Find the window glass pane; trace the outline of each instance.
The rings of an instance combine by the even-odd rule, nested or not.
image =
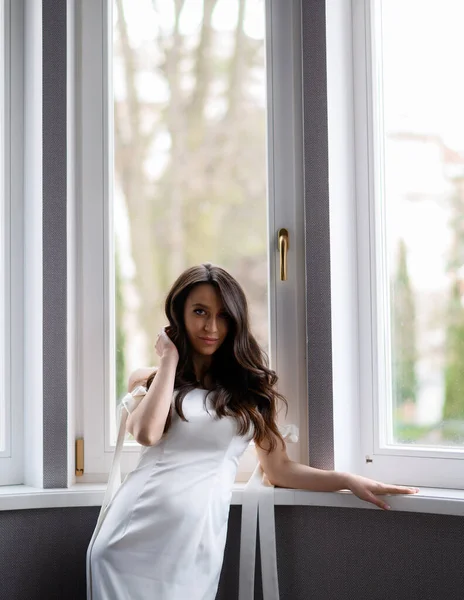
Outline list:
[[[8,244],[6,232],[5,173],[5,124],[4,120],[5,116],[5,50],[4,27],[4,6],[2,2],[0,9],[0,453],[6,451],[6,409],[5,384],[6,371],[5,366],[5,353],[7,345],[5,323],[6,325],[6,287],[9,270],[6,263],[6,244]]]
[[[464,21],[464,3],[460,0],[429,1],[419,0],[390,0],[382,2],[382,56],[379,62],[383,89],[378,106],[382,106],[384,161],[384,211],[386,227],[386,256],[388,265],[392,404],[392,429],[390,439],[397,443],[455,447],[464,445],[464,80],[462,74],[464,47],[462,28]]]
[[[154,346],[158,330],[166,324],[163,301],[170,286],[185,268],[203,262],[212,262],[229,270],[243,286],[249,300],[252,326],[261,347],[268,350],[268,255],[266,176],[266,93],[264,27],[264,0],[115,0],[113,6],[114,189],[113,195],[115,266],[116,391],[119,399],[125,392],[128,375],[135,368],[158,364]]]

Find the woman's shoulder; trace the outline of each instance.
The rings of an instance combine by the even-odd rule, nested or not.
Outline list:
[[[130,392],[138,386],[141,385],[145,385],[146,387],[147,380],[152,373],[157,371],[158,367],[143,367],[135,370],[131,373],[128,379],[128,392]]]

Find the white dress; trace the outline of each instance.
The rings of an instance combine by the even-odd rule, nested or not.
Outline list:
[[[128,474],[106,507],[102,507],[101,516],[87,551],[87,600],[215,600],[224,556],[232,489],[239,460],[253,436],[252,426],[246,436],[237,435],[237,422],[232,416],[215,420],[210,395],[204,390],[196,389],[189,392],[183,400],[183,410],[188,422],[184,422],[173,409],[171,427],[155,446],[142,447],[137,467]]]

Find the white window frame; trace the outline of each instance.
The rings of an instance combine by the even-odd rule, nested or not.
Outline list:
[[[77,70],[75,129],[77,166],[76,175],[76,249],[75,298],[72,302],[76,307],[75,331],[77,364],[75,376],[75,437],[84,437],[84,475],[74,479],[79,483],[97,483],[106,481],[114,450],[110,443],[108,409],[115,399],[114,379],[107,340],[114,338],[109,319],[114,293],[110,286],[109,270],[112,238],[109,231],[111,182],[109,175],[112,162],[109,150],[112,146],[110,120],[111,102],[106,102],[111,86],[105,66],[111,49],[111,0],[84,0],[77,8],[76,28]],[[279,415],[279,423],[295,423],[300,429],[300,442],[288,446],[288,454],[292,459],[308,464],[306,367],[305,360],[306,333],[301,324],[305,322],[304,238],[301,75],[301,2],[297,0],[287,4],[277,0],[266,0],[267,31],[271,32],[267,46],[268,92],[271,101],[268,105],[268,168],[270,173],[268,218],[270,235],[269,240],[270,319],[278,333],[269,341],[272,364],[279,376],[279,389],[288,399],[289,407],[287,419],[283,410]],[[286,227],[290,234],[287,282],[278,281],[277,229]],[[127,444],[122,454],[121,473],[127,473],[135,467],[140,448],[138,444]],[[256,464],[256,457],[251,448],[242,457],[236,481],[246,481]]]
[[[3,62],[1,66],[2,129],[3,143],[0,162],[1,174],[1,212],[0,226],[2,230],[3,245],[0,253],[1,267],[1,311],[0,336],[2,343],[0,354],[0,371],[1,375],[0,402],[5,410],[2,417],[6,426],[5,450],[0,452],[0,486],[19,484],[23,482],[24,464],[23,391],[23,227],[23,55],[24,27],[22,2],[4,0],[0,6],[1,17]]]
[[[402,445],[388,446],[383,438],[384,424],[391,417],[387,414],[388,374],[385,368],[387,352],[381,338],[382,325],[379,319],[381,295],[376,293],[383,266],[379,261],[375,246],[379,243],[381,215],[375,215],[376,204],[373,200],[381,189],[378,183],[382,157],[377,143],[379,132],[378,108],[375,102],[373,81],[379,82],[380,74],[376,72],[375,48],[372,33],[378,26],[375,10],[378,0],[352,0],[350,7],[336,0],[327,3],[329,32],[337,30],[340,37],[328,35],[329,127],[329,150],[332,230],[331,234],[333,295],[332,306],[334,325],[334,399],[336,442],[336,469],[350,470],[378,480],[398,484],[463,490],[464,451]],[[343,306],[336,292],[340,279],[346,286]],[[350,359],[350,367],[341,364],[350,349],[355,352]],[[343,84],[340,79],[346,80],[345,92],[335,97]],[[340,208],[349,222],[341,225]],[[348,377],[344,391],[341,382],[344,375]],[[349,278],[343,273],[343,266],[348,268]],[[348,189],[341,190],[344,181]],[[341,342],[337,348],[336,339]],[[345,324],[351,319],[352,325]]]

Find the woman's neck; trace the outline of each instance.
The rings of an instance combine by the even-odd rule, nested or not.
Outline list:
[[[197,382],[201,382],[211,365],[211,357],[207,357],[200,355],[193,355],[193,364],[196,378]]]

